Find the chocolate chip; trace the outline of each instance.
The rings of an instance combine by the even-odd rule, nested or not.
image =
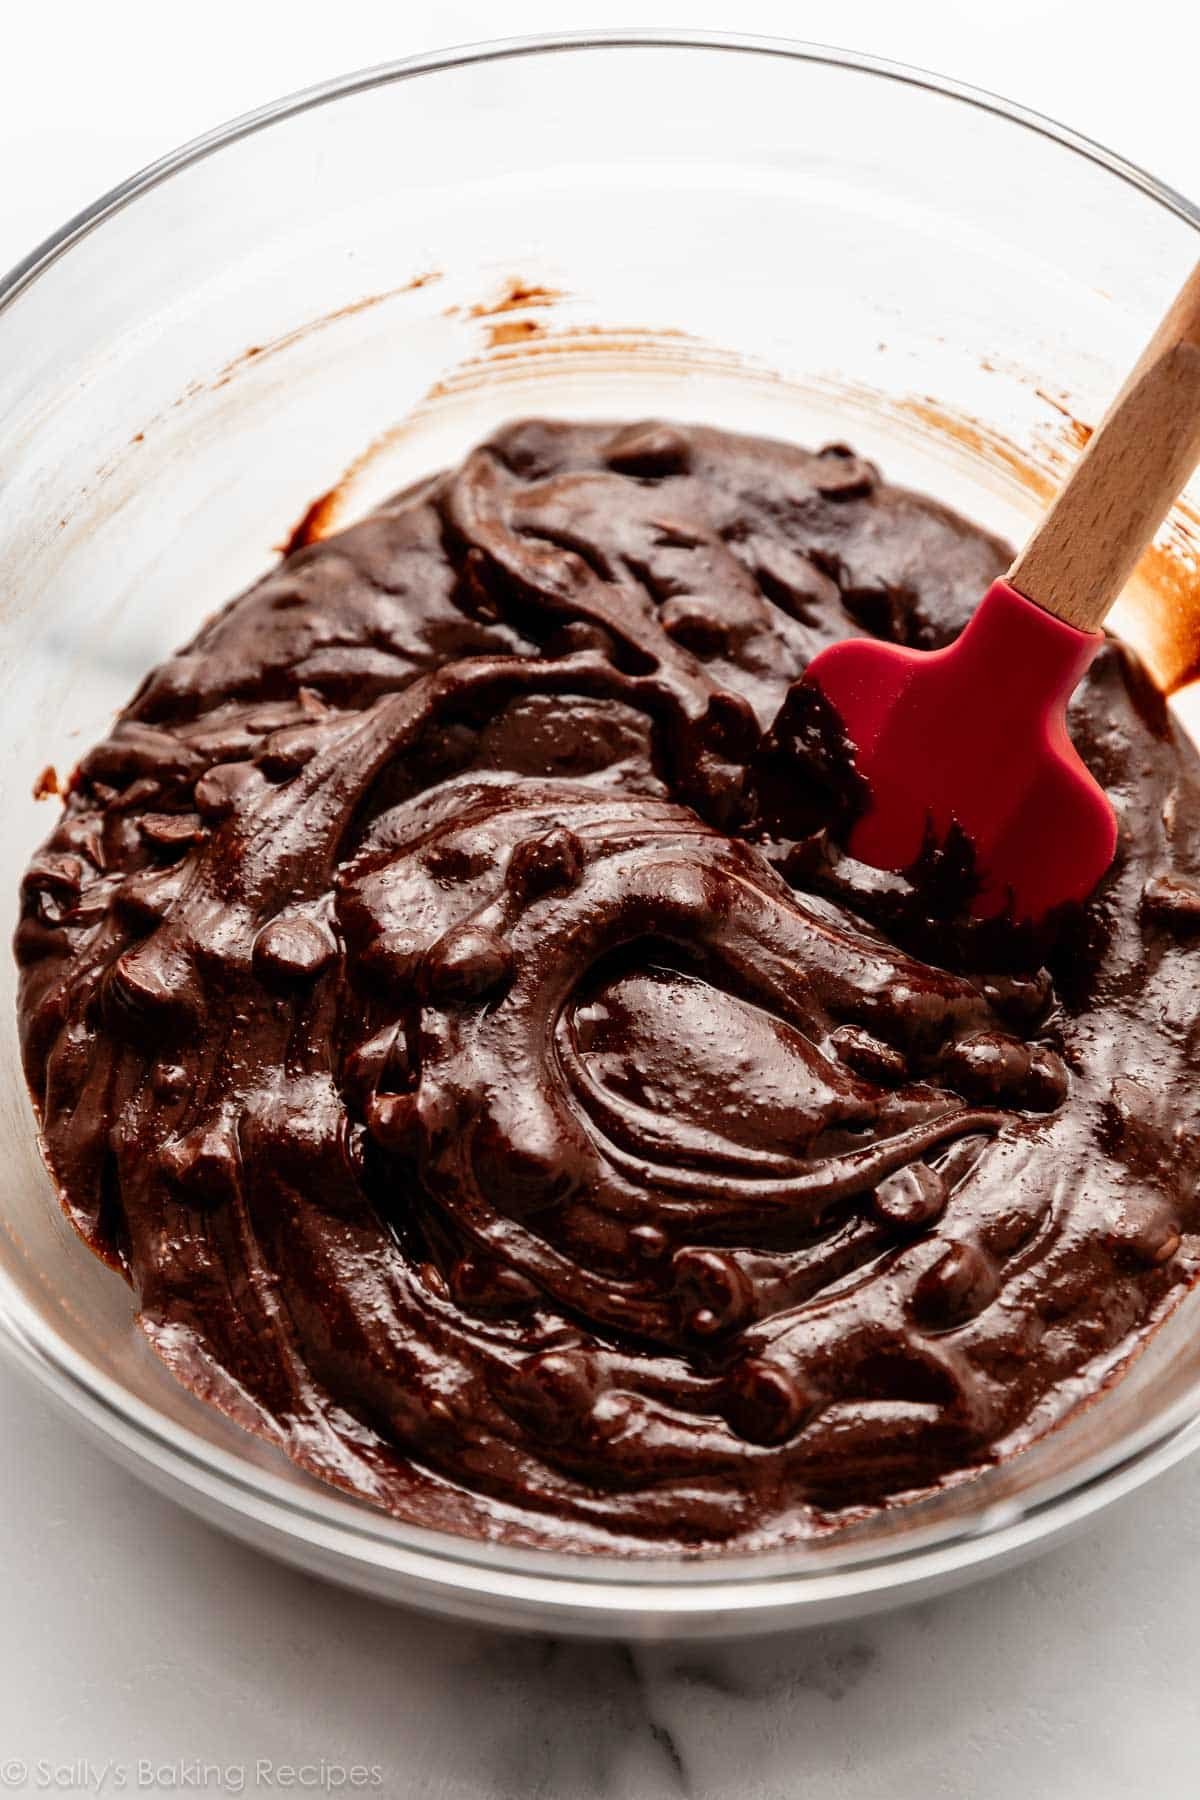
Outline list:
[[[113,804],[113,810],[119,812],[129,812],[136,811],[144,807],[147,801],[158,798],[162,790],[162,784],[150,776],[145,776],[136,779],[123,789]]]
[[[232,812],[240,798],[261,779],[258,771],[252,763],[244,762],[218,763],[196,782],[194,793],[195,806],[202,816],[216,821]]]
[[[570,890],[578,884],[584,867],[584,851],[578,837],[566,827],[557,826],[539,835],[525,839],[515,846],[509,862],[506,878],[508,889],[520,899],[528,900],[549,892]]]
[[[579,620],[567,623],[551,634],[546,643],[546,653],[553,659],[573,655],[592,655],[611,660],[616,648],[612,634],[600,626],[588,621]]]
[[[1152,1176],[1169,1157],[1169,1126],[1165,1129],[1158,1097],[1145,1083],[1129,1076],[1119,1076],[1112,1082],[1109,1095],[1101,1110],[1098,1137],[1108,1153],[1139,1173]]]
[[[947,1329],[963,1323],[985,1309],[995,1297],[997,1290],[996,1274],[990,1259],[974,1245],[958,1240],[947,1243],[935,1261],[920,1276],[913,1294],[913,1313],[923,1323],[933,1329]]]
[[[961,1039],[946,1048],[941,1055],[941,1072],[967,1099],[991,1101],[1015,1089],[1023,1081],[1028,1069],[1028,1053],[1025,1046],[1015,1039],[994,1031],[984,1031]]]
[[[282,728],[272,733],[265,741],[258,754],[258,765],[271,780],[282,780],[295,774],[311,760],[320,746],[322,740],[319,728],[309,725]]]
[[[719,655],[727,648],[729,639],[729,621],[713,603],[687,596],[668,599],[659,610],[659,623],[668,636],[689,652],[701,658]]]
[[[173,1100],[178,1098],[186,1091],[190,1078],[185,1067],[176,1063],[157,1063],[152,1074],[152,1086],[156,1095],[165,1100]]]
[[[1200,885],[1179,876],[1163,873],[1151,878],[1145,883],[1142,894],[1142,910],[1147,917],[1182,935],[1200,932]]]
[[[1181,1235],[1177,1227],[1165,1225],[1158,1243],[1151,1252],[1151,1262],[1159,1267],[1172,1259],[1179,1249],[1181,1242]]]
[[[161,1158],[163,1168],[170,1178],[192,1198],[214,1203],[233,1197],[238,1189],[239,1160],[235,1134],[223,1125],[203,1124],[164,1147]]]
[[[609,467],[621,473],[637,477],[653,479],[684,472],[689,464],[690,450],[686,439],[672,427],[653,422],[630,426],[620,431],[609,441],[605,449],[605,459]]]
[[[1061,1057],[1045,1046],[1035,1045],[1030,1050],[1028,1073],[1020,1095],[1026,1108],[1033,1111],[1048,1112],[1055,1110],[1066,1100],[1070,1085],[1069,1073]]]
[[[419,1273],[421,1279],[427,1290],[441,1300],[449,1299],[449,1286],[437,1265],[427,1261],[420,1266]]]
[[[848,1024],[837,1028],[830,1040],[831,1046],[845,1065],[861,1076],[880,1085],[894,1085],[904,1081],[909,1073],[905,1057],[899,1050],[877,1038],[862,1027]]]
[[[720,689],[711,696],[703,721],[703,737],[707,746],[734,760],[745,761],[752,755],[762,735],[756,716],[748,701],[739,695]]]
[[[472,845],[457,839],[437,841],[429,847],[424,856],[425,867],[435,880],[454,885],[478,877],[490,868],[494,860],[492,851],[480,845]]]
[[[127,951],[110,968],[106,984],[107,992],[116,1003],[118,1018],[122,1011],[138,1017],[171,1016],[190,1009],[197,998],[193,970],[183,954],[158,944],[157,935]]]
[[[779,1445],[798,1433],[815,1411],[817,1403],[815,1395],[801,1379],[778,1364],[763,1357],[750,1357],[739,1365],[729,1377],[723,1410],[727,1422],[744,1441],[764,1446]]]
[[[43,890],[60,899],[70,901],[77,897],[81,889],[83,878],[83,864],[78,856],[43,850],[31,861],[23,879],[24,892],[31,895]]]
[[[498,596],[492,592],[489,583],[490,560],[478,546],[470,546],[463,557],[461,571],[453,593],[454,604],[469,617],[484,625],[494,624],[502,618],[503,610]]]
[[[582,1349],[568,1348],[538,1352],[526,1358],[513,1373],[505,1396],[506,1404],[547,1442],[561,1441],[576,1432],[592,1412],[600,1385],[593,1359]]]
[[[1052,1111],[1064,1100],[1070,1082],[1061,1059],[1045,1045],[1028,1046],[999,1031],[982,1031],[958,1040],[943,1051],[940,1060],[942,1075],[968,1100],[979,1102],[1005,1102],[1035,1111]]]
[[[406,1093],[415,1082],[416,1068],[408,1033],[402,1023],[388,1023],[349,1051],[343,1069],[343,1082],[348,1092],[363,1104],[374,1093],[393,1095]]]
[[[138,822],[141,834],[146,841],[158,848],[169,851],[180,850],[204,840],[209,835],[195,812],[177,813],[145,813]]]
[[[1116,1259],[1127,1268],[1151,1268],[1164,1266],[1177,1254],[1182,1240],[1180,1224],[1166,1203],[1148,1195],[1130,1197],[1121,1208],[1109,1241]]]
[[[843,501],[867,497],[878,482],[878,474],[873,465],[860,458],[845,444],[830,444],[821,450],[818,457],[819,469],[814,479],[818,494],[827,499]]]
[[[938,1172],[921,1161],[892,1173],[878,1184],[872,1197],[872,1210],[882,1223],[905,1230],[923,1229],[938,1219],[944,1211],[948,1197],[945,1182]]]
[[[981,991],[991,1007],[1011,1022],[1027,1028],[1043,1016],[1052,997],[1052,982],[1048,971],[1044,967],[1031,975],[1009,974],[990,977],[980,982]]]
[[[380,1093],[371,1096],[366,1105],[366,1125],[371,1138],[382,1149],[392,1154],[407,1155],[415,1153],[421,1135],[417,1097],[413,1092],[400,1093]]]
[[[427,952],[423,974],[425,989],[430,999],[440,1002],[467,1003],[493,995],[511,979],[514,961],[511,949],[493,930],[467,922],[450,930]]]
[[[669,1247],[669,1240],[665,1232],[659,1227],[649,1223],[634,1226],[629,1232],[628,1243],[631,1254],[641,1262],[651,1264],[661,1261]]]
[[[452,1294],[459,1304],[481,1311],[506,1312],[527,1308],[537,1297],[537,1288],[517,1270],[509,1268],[485,1255],[472,1255],[461,1259],[452,1267],[449,1278]]]
[[[690,550],[702,547],[707,540],[704,529],[698,520],[656,514],[649,522],[655,534],[653,541],[656,547]]]
[[[313,980],[336,955],[336,941],[327,927],[303,916],[282,915],[264,925],[254,940],[253,956],[258,973],[291,982]]]
[[[753,1292],[751,1284],[733,1256],[715,1249],[686,1247],[676,1251],[672,1261],[672,1272],[677,1302],[684,1330],[702,1336],[708,1336],[743,1325],[751,1311]]]

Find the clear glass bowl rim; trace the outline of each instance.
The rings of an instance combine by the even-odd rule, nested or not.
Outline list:
[[[972,1517],[910,1530],[897,1542],[725,1556],[624,1558],[527,1550],[411,1526],[314,1484],[304,1492],[174,1424],[88,1364],[53,1334],[0,1273],[0,1350],[128,1463],[184,1492],[203,1513],[235,1513],[262,1542],[274,1535],[307,1545],[327,1570],[362,1586],[371,1567],[414,1582],[425,1590],[542,1607],[550,1629],[555,1614],[643,1614],[669,1631],[671,1616],[776,1612],[799,1615],[808,1609],[868,1610],[914,1592],[1015,1560],[1040,1540],[1055,1538],[1200,1447],[1200,1383],[1151,1424],[1104,1449],[1068,1474],[1034,1485],[1019,1498],[980,1508]],[[1084,158],[1146,195],[1200,233],[1200,208],[1137,165],[1083,134],[994,93],[918,68],[839,47],[769,37],[647,28],[530,35],[421,53],[330,79],[247,112],[179,147],[109,190],[29,253],[0,282],[0,315],[72,247],[152,189],[207,157],[277,123],[342,99],[417,77],[521,57],[626,49],[714,51],[824,65],[921,89],[1000,117]]]

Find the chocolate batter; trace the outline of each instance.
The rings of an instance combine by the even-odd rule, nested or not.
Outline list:
[[[28,871],[18,943],[24,1059],[64,1204],[81,1235],[132,1282],[144,1333],[181,1382],[320,1476],[406,1518],[475,1534],[574,1549],[775,1546],[967,1474],[1026,1443],[1111,1376],[1200,1270],[1200,1117],[1194,947],[1200,939],[1200,766],[1128,652],[1108,644],[1073,705],[1073,734],[1123,820],[1118,864],[1092,904],[1039,947],[1003,927],[963,924],[968,863],[942,852],[909,883],[840,856],[829,830],[853,794],[793,685],[817,649],[852,631],[931,648],[949,641],[1009,555],[1004,546],[835,445],[818,454],[702,428],[519,423],[341,535],[295,552],[153,674],[74,777],[61,821]]]

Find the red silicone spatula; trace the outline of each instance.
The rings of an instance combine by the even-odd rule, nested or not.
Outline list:
[[[1065,705],[1104,637],[1099,628],[1152,535],[1200,459],[1200,270],[1197,266],[1008,576],[993,583],[957,640],[942,651],[924,652],[868,640],[846,640],[817,655],[805,676],[839,715],[868,799],[848,839],[849,853],[881,869],[905,870],[956,830],[970,841],[979,887],[971,909],[980,917],[1009,911],[1017,921],[1037,920],[1062,903],[1084,900],[1113,860],[1118,831],[1110,802],[1073,749],[1067,733]]]

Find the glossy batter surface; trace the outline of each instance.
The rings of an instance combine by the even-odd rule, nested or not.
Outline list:
[[[25,1064],[63,1201],[82,1236],[132,1281],[143,1331],[180,1380],[316,1473],[410,1519],[484,1535],[583,1549],[774,1545],[971,1471],[1031,1438],[1110,1375],[1200,1267],[1196,991],[1198,765],[1129,655],[1108,645],[1074,702],[1073,732],[1123,820],[1118,864],[1100,895],[1047,946],[959,922],[970,875],[949,855],[931,859],[916,888],[840,857],[824,827],[846,802],[820,727],[789,690],[819,647],[852,631],[934,648],[951,638],[1007,557],[1005,547],[836,446],[817,454],[712,429],[521,422],[339,536],[296,552],[153,674],[76,773],[61,821],[29,869],[17,942]]]

